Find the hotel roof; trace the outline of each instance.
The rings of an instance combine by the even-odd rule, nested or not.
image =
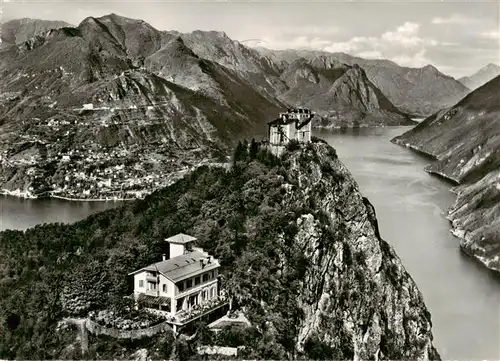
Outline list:
[[[167,260],[155,263],[140,269],[129,274],[129,275],[133,275],[142,271],[158,272],[167,278],[174,282],[180,281],[204,272],[219,268],[220,265],[218,261],[212,257],[210,262],[204,265],[199,261],[207,258],[207,254],[197,251],[193,251],[186,254]]]

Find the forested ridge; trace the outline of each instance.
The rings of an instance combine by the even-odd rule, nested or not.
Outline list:
[[[234,152],[231,169],[201,167],[181,180],[140,200],[94,215],[72,225],[54,224],[40,225],[25,231],[7,231],[0,233],[0,358],[35,359],[82,358],[75,346],[76,330],[59,328],[58,323],[64,316],[85,317],[91,310],[120,309],[124,297],[132,292],[127,273],[161,259],[165,249],[165,238],[181,232],[197,237],[201,246],[220,260],[222,268],[222,283],[236,307],[244,308],[253,328],[214,339],[203,326],[193,342],[175,341],[178,358],[194,358],[194,347],[202,342],[249,346],[244,358],[269,359],[352,359],[357,351],[363,355],[378,347],[382,358],[414,357],[433,352],[430,329],[430,317],[419,292],[392,250],[379,236],[373,208],[359,193],[356,183],[338,160],[334,149],[317,138],[305,146],[292,141],[282,158],[275,157],[259,143],[239,143]],[[136,349],[146,347],[153,358],[168,359],[174,342],[169,333],[151,339],[131,342],[91,337],[88,354],[82,357],[95,359],[130,358]],[[391,313],[404,309],[403,321]],[[380,334],[381,338],[372,342],[370,332]],[[324,298],[333,296],[332,301],[325,304]],[[368,341],[357,340],[364,333]],[[372,269],[380,261],[379,270]]]
[[[0,312],[3,322],[0,328],[0,358],[56,358],[67,340],[61,339],[64,335],[55,331],[57,322],[64,316],[84,316],[91,310],[110,308],[130,291],[127,273],[158,260],[165,246],[163,238],[182,232],[198,237],[203,247],[220,258],[226,285],[236,299],[254,309],[254,320],[259,318],[259,301],[269,302],[282,320],[281,334],[290,337],[275,341],[281,346],[270,350],[282,356],[286,349],[293,348],[293,320],[300,316],[300,310],[292,306],[297,288],[295,284],[307,266],[307,261],[299,251],[288,248],[286,240],[296,232],[295,219],[305,209],[283,209],[281,203],[284,192],[280,186],[287,180],[286,161],[281,161],[254,143],[238,144],[234,156],[234,166],[230,172],[217,168],[202,167],[184,179],[146,198],[115,209],[103,212],[71,225],[55,224],[39,225],[24,232],[8,230],[0,234],[0,255],[2,262],[0,273]],[[283,251],[293,263],[295,271],[279,276],[279,258]],[[280,234],[286,235],[280,242]]]

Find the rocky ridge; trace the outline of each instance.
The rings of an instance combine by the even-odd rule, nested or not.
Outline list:
[[[454,190],[457,194],[457,200],[449,212],[449,218],[452,224],[454,234],[461,239],[462,250],[479,260],[490,269],[500,272],[500,148],[500,76],[498,76],[472,92],[454,106],[433,115],[408,132],[394,139],[395,143],[400,144],[433,156],[436,160],[424,169],[429,172],[437,174],[452,181],[457,185]]]
[[[282,94],[279,98],[286,102],[303,104],[308,107],[316,110],[321,117],[320,121],[315,123],[320,127],[341,127],[407,125],[415,124],[408,115],[398,110],[367,77],[363,69],[357,65],[351,66],[332,61],[327,58],[321,57],[309,61],[300,59],[290,64],[281,75],[281,79],[287,84],[289,90]]]

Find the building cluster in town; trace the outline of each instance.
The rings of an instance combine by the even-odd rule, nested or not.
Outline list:
[[[81,134],[96,134],[92,132],[85,133],[85,129],[102,129],[104,121],[105,126],[111,126],[116,122],[120,122],[120,128],[132,132],[131,128],[123,124],[127,118],[102,117],[94,115],[77,117],[69,115],[62,117],[51,117],[45,121],[34,117],[25,132],[20,133],[15,142],[0,147],[0,164],[4,171],[0,175],[0,183],[5,184],[9,181],[4,178],[18,172],[17,180],[22,178],[22,184],[43,184],[44,194],[72,199],[129,199],[142,198],[156,190],[171,184],[195,168],[203,164],[222,165],[206,157],[206,153],[200,148],[181,150],[167,142],[158,141],[124,142],[116,131],[109,133],[103,132],[97,136],[86,137]],[[299,107],[280,113],[278,118],[268,123],[269,131],[269,145],[275,154],[280,155],[289,141],[307,142],[311,140],[311,122],[315,114],[309,109]],[[99,110],[92,104],[85,104],[79,112],[99,113]],[[11,186],[12,194],[22,193],[21,189]],[[57,168],[51,177],[46,176],[46,170]],[[28,193],[34,191],[33,186],[29,186]],[[137,112],[137,107],[128,111]],[[106,137],[111,139],[96,139]]]
[[[131,129],[140,130],[121,124],[120,128],[128,129],[127,134],[120,136],[120,130],[107,131],[98,131],[104,127],[114,125],[124,121],[110,117],[74,117],[70,115],[63,117],[52,117],[46,120],[33,118],[25,132],[20,133],[15,141],[8,144],[0,144],[0,164],[5,171],[0,174],[0,184],[7,184],[12,174],[17,173],[16,179],[22,179],[21,187],[25,184],[38,184],[43,183],[44,195],[50,195],[73,199],[127,199],[142,198],[156,190],[169,185],[191,170],[201,165],[214,162],[200,147],[187,150],[178,149],[167,141],[145,139],[135,142],[126,142],[122,138],[133,137]],[[46,176],[46,169],[58,169],[50,178]],[[152,125],[140,123],[140,127]],[[15,190],[15,185],[7,187]],[[91,108],[87,103],[86,108]]]

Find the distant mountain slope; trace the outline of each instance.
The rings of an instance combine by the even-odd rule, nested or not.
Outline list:
[[[363,66],[361,60],[344,54],[289,52],[294,60],[280,58],[280,53],[263,53],[229,38],[224,32],[196,31],[185,34],[174,31],[160,31],[143,21],[111,14],[101,17],[88,17],[75,27],[51,23],[46,25],[47,31],[24,31],[30,38],[22,43],[0,47],[0,149],[1,153],[0,188],[5,192],[28,195],[47,193],[80,198],[111,197],[135,197],[151,191],[170,181],[169,173],[182,171],[227,149],[243,136],[265,136],[267,122],[286,107],[306,105],[321,115],[318,126],[379,126],[411,124],[408,116],[393,99],[401,97],[405,106],[407,99],[401,94],[391,97],[376,82],[382,83],[386,89],[404,79],[413,86],[405,85],[397,92],[409,92],[412,103],[418,99],[439,99],[443,75],[433,69],[414,70],[393,79],[396,70],[384,72],[374,80],[368,74],[387,68],[403,69],[388,61],[371,61]],[[420,73],[433,74],[437,88],[432,88]],[[110,179],[111,167],[123,167],[122,174]],[[425,95],[416,91],[427,84]],[[81,163],[69,168],[79,158]]]
[[[490,63],[482,68],[472,75],[468,77],[463,77],[458,80],[470,89],[473,90],[483,85],[500,74],[500,66]]]
[[[453,224],[454,234],[462,238],[461,244],[464,251],[476,257],[488,267],[500,272],[500,75],[472,92],[453,107],[435,114],[411,130],[392,141],[432,155],[438,159],[425,169],[430,172],[439,174],[460,184],[455,190],[458,194],[457,201],[449,213],[449,217]]]
[[[6,191],[30,195],[46,193],[82,198],[103,196],[136,197],[136,190],[149,192],[169,182],[169,173],[182,170],[229,147],[241,137],[261,134],[266,131],[265,122],[286,106],[276,99],[264,96],[236,72],[210,60],[200,58],[177,37],[158,31],[142,21],[124,18],[112,14],[101,18],[87,17],[76,27],[62,27],[37,36],[24,43],[0,49],[0,152],[3,156],[0,172],[0,187]],[[111,170],[117,166],[122,170],[110,178]],[[108,185],[106,189],[97,187],[102,182]],[[179,76],[169,79],[175,72]]]
[[[0,24],[0,46],[4,46],[20,44],[28,40],[36,35],[42,35],[51,29],[72,26],[64,21],[54,21],[35,19],[24,18],[22,19],[14,19]]]
[[[382,91],[393,104],[403,112],[419,116],[425,116],[452,105],[458,101],[468,93],[469,89],[453,78],[443,74],[434,67],[429,65],[422,68],[412,68],[402,67],[389,60],[373,60],[356,57],[343,53],[330,53],[322,51],[296,50],[271,50],[263,48],[255,48],[262,54],[281,64],[290,63],[300,58],[311,60],[320,57],[328,57],[336,61],[350,65],[358,64],[364,69],[369,80]]]
[[[300,104],[318,111],[323,117],[319,124],[326,127],[380,125],[391,125],[414,124],[409,117],[397,109],[381,92],[375,85],[368,80],[364,71],[358,65],[350,66],[325,58],[320,57],[309,61],[302,59],[292,62],[281,75],[281,79],[288,85],[289,89],[279,97],[288,103]]]
[[[182,42],[182,46],[192,50],[195,56],[210,60],[236,72],[240,78],[244,78],[255,89],[261,94],[270,100],[277,98],[291,106],[302,105],[310,107],[316,111],[334,114],[325,118],[320,124],[328,126],[335,125],[351,126],[356,125],[389,125],[412,124],[407,117],[391,104],[381,112],[377,101],[373,102],[378,96],[383,104],[390,103],[375,86],[367,80],[363,72],[351,72],[347,76],[357,80],[345,82],[340,81],[339,84],[343,84],[343,92],[335,91],[334,83],[337,79],[336,72],[339,76],[348,70],[345,64],[320,57],[311,60],[309,65],[314,73],[321,74],[321,84],[318,86],[306,81],[295,82],[289,79],[304,70],[296,68],[297,64],[288,64],[274,61],[276,60],[229,38],[224,32],[208,31],[196,31],[186,34],[182,34],[175,32],[166,32],[173,36],[178,36],[176,44]],[[186,72],[186,68],[179,72],[176,67],[172,67],[170,61],[165,62],[162,56],[156,60],[157,68],[161,67],[162,76],[166,76],[171,71],[167,78],[178,82]],[[204,86],[208,82],[193,81],[204,75],[198,73],[185,79],[183,85],[189,87],[188,83]],[[368,86],[373,93],[378,95],[372,99],[361,99],[363,92],[357,91]],[[189,60],[183,60],[181,64],[185,67]],[[190,67],[190,71],[195,71],[197,67]],[[157,57],[161,50],[150,58]],[[354,99],[348,94],[355,94]],[[146,64],[151,64],[147,58]],[[324,77],[327,72],[332,73]],[[167,56],[173,53],[168,51]],[[335,67],[345,68],[339,70]],[[181,59],[180,55],[175,59]]]
[[[279,71],[278,67],[271,61],[252,48],[248,48],[239,42],[228,37],[226,33],[217,31],[198,31],[200,30],[180,35],[187,46],[191,48],[198,56],[218,63],[230,69],[254,73],[264,72],[270,74],[277,75]]]

